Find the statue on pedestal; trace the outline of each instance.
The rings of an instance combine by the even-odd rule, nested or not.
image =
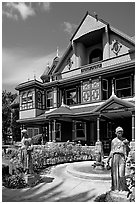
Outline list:
[[[21,131],[22,137],[21,144],[22,142],[21,151],[21,160],[23,167],[24,173],[27,174],[32,174],[33,172],[32,156],[33,147],[32,143],[32,139],[30,138],[28,138],[27,132],[28,131],[24,129]]]
[[[111,173],[112,183],[111,190],[114,191],[128,191],[128,187],[127,187],[125,175],[126,161],[128,153],[130,149],[128,144],[129,144],[128,140],[124,138],[123,137],[123,130],[121,127],[117,127],[116,130],[116,134],[117,136],[112,140],[111,145],[111,151],[107,161],[109,167],[109,162],[111,158]]]

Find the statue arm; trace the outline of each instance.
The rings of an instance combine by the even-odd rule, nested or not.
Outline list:
[[[113,155],[113,145],[114,147],[113,142],[112,140],[111,145],[111,150],[107,160],[108,165],[109,163],[109,162]]]

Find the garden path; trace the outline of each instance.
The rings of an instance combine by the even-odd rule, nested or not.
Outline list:
[[[43,174],[44,182],[39,184],[36,186],[31,188],[21,189],[11,189],[3,188],[2,191],[2,201],[5,202],[93,202],[95,198],[95,197],[110,190],[110,181],[94,181],[90,179],[84,179],[75,177],[66,172],[66,166],[69,164],[61,164],[59,165],[54,167],[53,166],[51,172],[48,174],[44,175]]]

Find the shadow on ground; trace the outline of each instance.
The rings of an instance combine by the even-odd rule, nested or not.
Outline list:
[[[2,202],[84,202],[92,200],[96,197],[95,192],[91,197],[91,191],[93,190],[94,193],[94,189],[92,189],[89,191],[84,192],[71,195],[63,194],[63,190],[61,190],[61,186],[64,182],[61,181],[61,182],[48,189],[45,190],[46,186],[46,184],[45,183],[41,183],[38,185],[32,188],[22,189],[9,189],[5,188],[3,189],[2,198]],[[52,178],[48,178],[50,183]],[[89,194],[90,192],[90,196]]]

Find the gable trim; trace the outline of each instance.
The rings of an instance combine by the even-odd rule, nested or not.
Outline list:
[[[124,107],[122,108],[126,108],[124,109],[128,108],[126,109],[133,108],[136,106],[132,103],[127,101],[123,101],[125,100],[119,98],[115,95],[113,96],[112,96],[105,102],[100,106],[95,109],[94,112],[101,112],[114,103],[119,104],[117,105],[121,105]]]
[[[88,15],[96,19],[96,17],[95,16],[91,14],[87,11],[86,15],[84,17],[76,30],[72,36],[70,40],[71,42],[72,40],[81,26],[84,21]],[[98,21],[99,21],[106,25],[109,25],[107,22],[99,18],[98,17]]]

